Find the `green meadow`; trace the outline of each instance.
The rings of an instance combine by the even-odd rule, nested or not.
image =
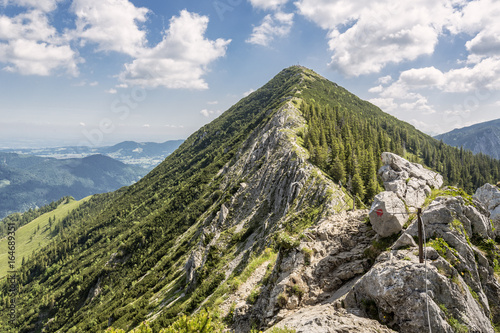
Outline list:
[[[66,201],[62,203],[54,210],[40,216],[29,223],[16,230],[15,235],[16,243],[15,247],[16,269],[20,267],[23,257],[26,259],[37,250],[48,244],[58,234],[54,232],[55,226],[73,210],[78,208],[83,203],[89,200],[92,197],[90,196],[79,201],[73,200]],[[5,237],[0,240],[0,279],[6,276],[9,270],[8,259],[8,239]],[[53,220],[51,228],[49,219]]]

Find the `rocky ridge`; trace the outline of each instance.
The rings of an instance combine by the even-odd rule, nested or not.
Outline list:
[[[255,130],[243,144],[234,158],[221,169],[220,173],[223,177],[220,188],[221,192],[233,192],[232,196],[206,216],[198,227],[198,231],[195,237],[199,239],[197,246],[190,254],[184,269],[188,281],[195,284],[198,272],[207,261],[211,247],[225,247],[228,241],[227,234],[244,234],[247,238],[243,245],[236,250],[233,260],[227,265],[225,274],[227,279],[239,265],[253,254],[261,252],[273,239],[272,235],[285,228],[294,228],[296,224],[306,222],[312,224],[325,217],[333,215],[352,205],[352,199],[317,168],[308,161],[309,153],[298,143],[297,134],[305,125],[305,121],[300,112],[290,100],[272,115],[269,121]],[[234,309],[236,313],[245,311],[248,307],[244,302],[249,293],[241,290],[240,297],[230,298],[242,307]]]
[[[263,287],[256,303],[235,315],[235,331],[247,331],[249,322],[262,322],[264,326],[293,328],[300,332],[422,332],[430,329],[434,332],[494,332],[494,323],[500,323],[500,285],[497,279],[499,251],[492,238],[494,234],[489,218],[489,212],[480,202],[456,188],[437,189],[442,185],[442,177],[424,169],[424,175],[407,172],[410,180],[419,183],[419,179],[426,179],[426,184],[420,183],[419,188],[427,193],[422,216],[426,234],[425,263],[419,263],[418,248],[414,240],[417,235],[417,222],[411,219],[408,227],[388,237],[381,237],[368,222],[368,211],[345,212],[328,216],[312,227],[303,232],[299,245],[292,249],[280,251],[269,285]],[[397,160],[412,168],[410,163],[399,157],[385,154],[387,163],[379,173],[388,175],[404,174],[405,170],[388,161]],[[386,189],[402,201],[397,193],[390,191],[394,188],[389,180]],[[433,192],[425,189],[430,185],[436,188]]]

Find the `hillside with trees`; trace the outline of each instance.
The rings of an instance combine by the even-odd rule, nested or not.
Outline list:
[[[264,329],[266,322],[238,316],[231,299],[242,285],[250,286],[251,293],[240,300],[249,311],[272,298],[265,292],[276,285],[284,258],[289,254],[304,260],[304,269],[309,266],[316,252],[308,248],[303,250],[299,247],[315,233],[320,240],[321,230],[304,232],[329,217],[346,217],[352,203],[348,190],[368,204],[382,188],[376,173],[380,165],[380,152],[391,151],[442,173],[447,184],[463,186],[470,193],[485,182],[498,180],[500,173],[500,162],[485,156],[479,156],[445,145],[351,94],[339,86],[300,66],[293,66],[282,71],[264,86],[240,101],[216,119],[193,134],[161,164],[135,184],[112,193],[95,195],[59,222],[60,230],[50,243],[28,258],[19,270],[18,316],[15,328],[5,332],[100,332],[112,327],[129,331],[147,320],[154,331],[209,319],[222,326],[245,325],[245,331]],[[356,274],[363,274],[373,265],[376,257],[391,244],[387,239],[370,246],[373,232],[360,216],[351,216],[357,228],[347,227],[346,235],[354,237],[338,248],[357,243],[358,228],[367,236],[361,240],[367,247],[355,253],[361,263]],[[273,296],[279,309],[286,308],[289,299],[300,300],[305,294],[298,284]],[[7,282],[3,281],[0,290],[0,325],[8,327],[5,309],[10,305]],[[204,308],[211,313],[210,318],[199,313]],[[346,259],[354,256],[345,251]],[[337,187],[340,181],[347,189]],[[259,279],[252,280],[257,271]]]

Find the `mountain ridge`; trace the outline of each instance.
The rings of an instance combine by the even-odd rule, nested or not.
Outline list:
[[[500,160],[500,119],[497,119],[453,130],[452,131],[435,136],[436,139],[441,140],[445,143],[457,147],[462,147],[471,151],[475,154],[482,153],[484,154]]]
[[[42,329],[48,332],[65,331],[99,332],[111,326],[129,330],[148,320],[156,331],[177,321],[179,313],[192,314],[204,307],[219,314],[228,326],[244,332],[277,324],[289,310],[306,305],[302,300],[325,301],[322,297],[335,296],[336,289],[366,274],[375,263],[375,259],[394,241],[376,238],[363,213],[351,215],[345,212],[353,207],[353,195],[366,202],[371,201],[364,187],[375,186],[375,191],[381,190],[376,175],[379,165],[378,152],[384,148],[404,153],[414,159],[435,161],[437,168],[448,168],[448,161],[440,158],[448,153],[452,157],[468,163],[488,163],[491,169],[482,168],[475,172],[485,178],[497,177],[498,165],[494,161],[466,155],[427,136],[307,69],[295,66],[282,71],[266,84],[193,134],[161,164],[135,184],[112,193],[97,195],[82,205],[65,221],[58,239],[28,259],[19,271],[22,288],[18,303],[22,316],[16,324],[22,333]],[[327,277],[305,298],[302,272],[315,260],[323,262],[310,276]],[[372,328],[391,323],[364,318],[363,324]],[[248,280],[254,283],[252,289],[236,294]],[[335,276],[328,279],[328,272],[334,272]]]

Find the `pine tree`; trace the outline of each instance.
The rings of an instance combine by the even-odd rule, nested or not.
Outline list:
[[[330,174],[333,179],[337,182],[342,182],[340,183],[345,184],[345,172],[344,167],[340,160],[339,156],[336,156],[331,166]]]
[[[363,200],[365,195],[365,190],[362,178],[361,177],[357,171],[353,176],[352,179],[352,191],[359,199]]]

